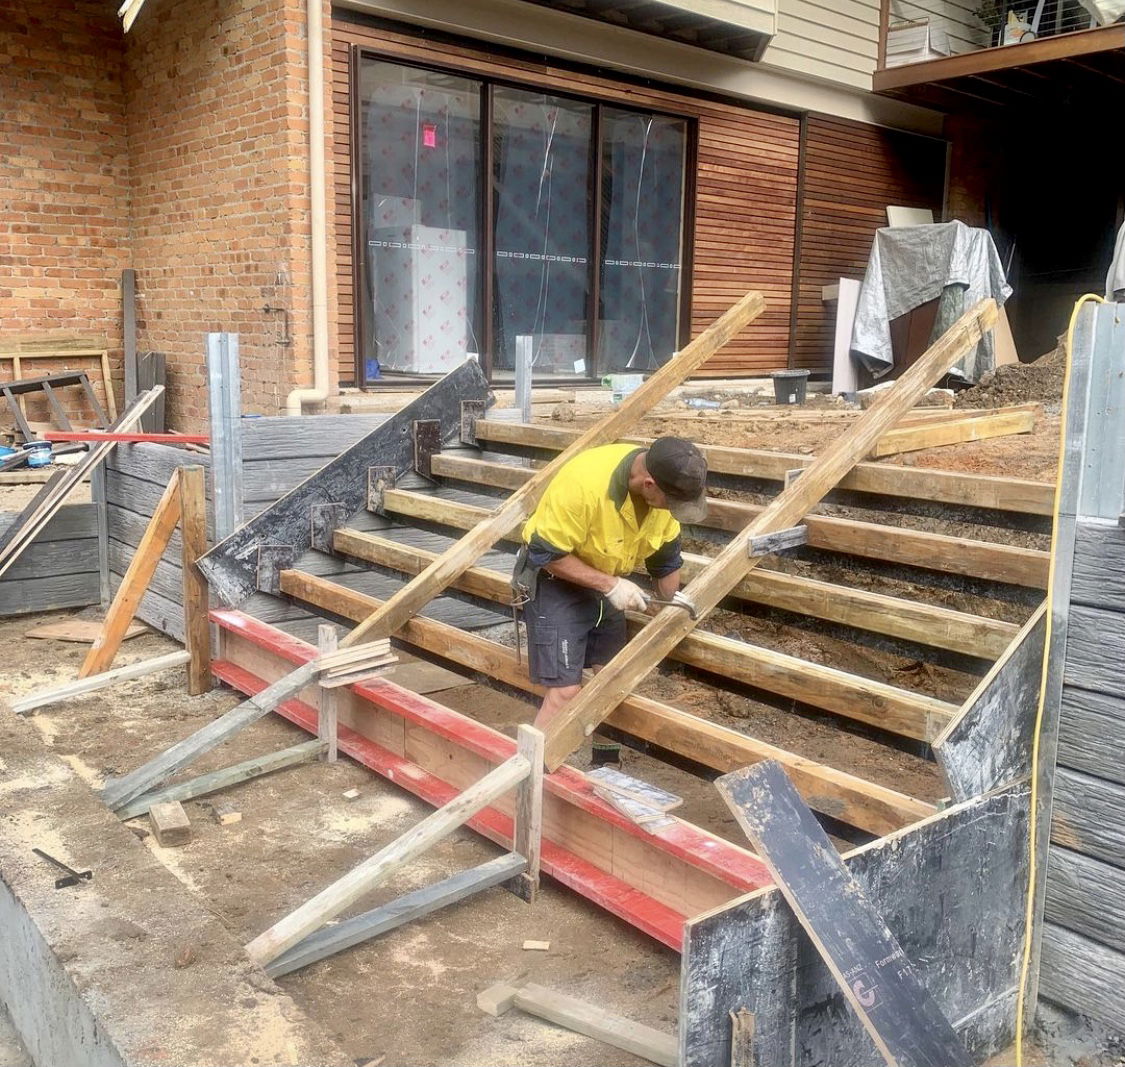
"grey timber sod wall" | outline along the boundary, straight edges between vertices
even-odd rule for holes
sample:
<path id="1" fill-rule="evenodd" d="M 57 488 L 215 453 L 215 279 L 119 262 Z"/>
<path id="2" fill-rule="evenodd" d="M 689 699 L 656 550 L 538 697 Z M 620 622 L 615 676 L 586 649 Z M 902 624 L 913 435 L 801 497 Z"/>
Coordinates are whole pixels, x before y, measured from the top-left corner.
<path id="1" fill-rule="evenodd" d="M 958 805 L 846 855 L 845 862 L 898 941 L 925 986 L 978 1062 L 1007 1046 L 1013 1036 L 1023 930 L 1028 844 L 1029 793 L 1022 783 Z M 752 1064 L 764 1067 L 869 1067 L 883 1060 L 828 969 L 775 887 L 747 896 L 687 922 L 681 982 L 681 1067 L 710 1067 L 731 1062 L 729 1012 L 744 1008 L 755 1015 Z"/>
<path id="2" fill-rule="evenodd" d="M 383 423 L 388 415 L 248 418 L 241 420 L 243 453 L 242 486 L 244 517 L 249 519 L 262 511 L 342 451 Z M 116 592 L 159 499 L 176 467 L 191 465 L 211 466 L 208 455 L 170 446 L 147 444 L 119 445 L 109 456 L 106 466 L 108 553 L 111 592 Z M 183 637 L 181 538 L 176 530 L 137 613 L 143 621 L 180 641 Z M 258 593 L 243 606 L 249 613 L 275 624 L 307 623 L 304 629 L 315 635 L 316 618 L 273 597 Z M 212 480 L 208 469 L 208 537 L 213 538 Z M 95 528 L 95 592 L 92 600 L 97 600 L 96 532 Z"/>
<path id="3" fill-rule="evenodd" d="M 1125 657 L 1125 531 L 1118 520 L 1125 506 L 1125 327 L 1117 305 L 1084 308 L 1076 330 L 1072 365 L 1059 540 L 1049 684 L 1048 714 L 1057 715 L 1057 741 L 1045 749 L 1056 756 L 1051 792 L 1050 843 L 1046 866 L 1039 978 L 1039 996 L 1067 1010 L 1094 1019 L 1125 1036 Z"/>
<path id="4" fill-rule="evenodd" d="M 0 616 L 9 616 L 96 604 L 100 600 L 97 510 L 95 503 L 64 504 L 41 534 L 32 542 L 0 580 Z M 0 513 L 0 535 L 19 517 L 20 512 Z"/>

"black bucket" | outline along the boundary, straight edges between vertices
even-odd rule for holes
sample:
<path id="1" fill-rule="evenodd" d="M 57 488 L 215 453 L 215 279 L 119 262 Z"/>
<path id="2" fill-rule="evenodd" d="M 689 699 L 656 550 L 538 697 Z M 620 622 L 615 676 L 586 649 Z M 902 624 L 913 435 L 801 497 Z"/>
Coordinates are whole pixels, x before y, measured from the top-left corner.
<path id="1" fill-rule="evenodd" d="M 807 382 L 810 372 L 806 368 L 795 370 L 785 370 L 772 372 L 771 377 L 773 381 L 776 403 L 780 405 L 789 405 L 804 404 L 806 397 Z"/>

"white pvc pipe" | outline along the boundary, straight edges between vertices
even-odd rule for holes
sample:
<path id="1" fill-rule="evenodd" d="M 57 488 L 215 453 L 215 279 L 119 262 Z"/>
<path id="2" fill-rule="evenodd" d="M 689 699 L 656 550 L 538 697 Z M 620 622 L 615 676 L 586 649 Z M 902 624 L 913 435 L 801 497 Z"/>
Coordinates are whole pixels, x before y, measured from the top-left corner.
<path id="1" fill-rule="evenodd" d="M 324 135 L 323 6 L 321 0 L 307 0 L 309 147 L 311 258 L 313 387 L 292 389 L 286 399 L 286 415 L 300 416 L 304 404 L 322 403 L 330 393 L 327 248 L 326 229 L 326 169 Z"/>

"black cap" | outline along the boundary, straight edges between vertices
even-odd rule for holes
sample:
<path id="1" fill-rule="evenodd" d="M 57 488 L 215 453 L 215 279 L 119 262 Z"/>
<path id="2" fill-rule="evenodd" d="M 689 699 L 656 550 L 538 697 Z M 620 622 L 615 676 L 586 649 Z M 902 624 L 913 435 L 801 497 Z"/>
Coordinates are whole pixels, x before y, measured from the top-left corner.
<path id="1" fill-rule="evenodd" d="M 705 458 L 692 442 L 676 437 L 663 437 L 655 440 L 648 450 L 645 459 L 646 470 L 668 499 L 668 509 L 678 521 L 688 523 L 698 523 L 707 516 L 706 486 L 707 466 Z"/>

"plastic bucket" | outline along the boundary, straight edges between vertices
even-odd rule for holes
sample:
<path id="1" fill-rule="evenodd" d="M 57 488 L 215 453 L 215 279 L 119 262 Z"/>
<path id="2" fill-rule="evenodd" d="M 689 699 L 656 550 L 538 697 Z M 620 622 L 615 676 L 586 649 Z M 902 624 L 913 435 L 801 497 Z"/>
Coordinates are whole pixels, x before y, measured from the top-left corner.
<path id="1" fill-rule="evenodd" d="M 771 376 L 774 386 L 776 404 L 786 405 L 803 404 L 806 398 L 807 382 L 810 372 L 807 368 L 798 370 L 786 370 L 772 372 Z"/>
<path id="2" fill-rule="evenodd" d="M 32 441 L 24 444 L 22 449 L 27 455 L 27 463 L 29 467 L 35 468 L 49 465 L 53 460 L 51 443 L 44 441 Z"/>

